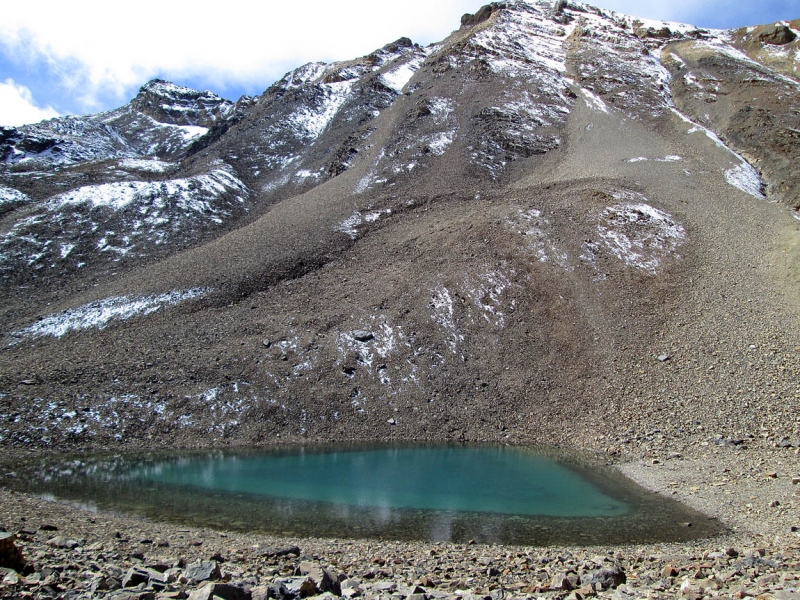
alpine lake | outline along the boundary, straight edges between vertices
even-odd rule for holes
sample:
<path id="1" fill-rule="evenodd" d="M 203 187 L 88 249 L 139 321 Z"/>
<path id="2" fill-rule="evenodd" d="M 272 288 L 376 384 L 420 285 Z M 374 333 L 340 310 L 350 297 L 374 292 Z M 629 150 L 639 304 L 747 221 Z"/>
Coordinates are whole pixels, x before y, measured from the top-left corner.
<path id="1" fill-rule="evenodd" d="M 614 545 L 684 541 L 712 536 L 723 530 L 719 522 L 665 497 L 642 489 L 612 467 L 554 451 L 520 447 L 452 445 L 356 445 L 329 445 L 81 457 L 56 457 L 4 465 L 0 483 L 7 488 L 70 503 L 88 509 L 132 513 L 153 520 L 200 527 L 298 537 L 335 538 L 364 538 L 539 545 Z"/>

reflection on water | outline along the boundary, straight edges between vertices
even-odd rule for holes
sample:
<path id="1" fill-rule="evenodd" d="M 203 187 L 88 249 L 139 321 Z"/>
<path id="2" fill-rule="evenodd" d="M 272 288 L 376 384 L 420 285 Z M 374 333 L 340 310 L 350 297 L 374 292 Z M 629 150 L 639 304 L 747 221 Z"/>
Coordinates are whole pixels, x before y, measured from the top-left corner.
<path id="1" fill-rule="evenodd" d="M 611 468 L 584 466 L 522 448 L 479 446 L 346 447 L 315 447 L 241 451 L 220 451 L 174 455 L 93 457 L 65 461 L 47 460 L 35 465 L 15 465 L 16 477 L 2 480 L 9 487 L 110 509 L 134 512 L 155 519 L 217 528 L 314 537 L 353 537 L 464 542 L 468 540 L 520 544 L 613 544 L 683 540 L 711 535 L 719 529 L 715 522 L 674 502 L 643 491 Z"/>

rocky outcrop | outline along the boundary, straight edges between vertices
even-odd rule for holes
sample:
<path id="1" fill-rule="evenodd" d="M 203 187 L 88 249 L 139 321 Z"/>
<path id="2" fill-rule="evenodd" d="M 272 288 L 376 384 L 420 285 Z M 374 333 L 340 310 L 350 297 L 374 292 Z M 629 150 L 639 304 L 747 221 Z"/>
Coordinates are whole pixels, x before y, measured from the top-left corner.
<path id="1" fill-rule="evenodd" d="M 461 28 L 470 28 L 486 21 L 496 12 L 506 7 L 506 4 L 501 2 L 495 2 L 484 6 L 475 14 L 468 13 L 462 16 L 461 21 Z"/>
<path id="2" fill-rule="evenodd" d="M 755 32 L 760 42 L 779 46 L 789 44 L 797 39 L 797 35 L 786 25 L 774 25 L 772 26 L 764 26 Z"/>

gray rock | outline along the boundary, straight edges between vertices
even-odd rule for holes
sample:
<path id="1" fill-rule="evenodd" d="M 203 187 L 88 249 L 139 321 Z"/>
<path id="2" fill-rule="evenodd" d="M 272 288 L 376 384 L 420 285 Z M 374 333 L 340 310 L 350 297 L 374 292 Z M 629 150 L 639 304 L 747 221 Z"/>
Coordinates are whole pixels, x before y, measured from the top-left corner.
<path id="1" fill-rule="evenodd" d="M 147 570 L 134 567 L 131 567 L 123 578 L 122 583 L 122 588 L 135 587 L 143 583 L 148 583 L 150 578 L 150 574 Z"/>
<path id="2" fill-rule="evenodd" d="M 220 572 L 218 563 L 211 561 L 197 561 L 197 562 L 189 564 L 184 571 L 183 575 L 188 581 L 198 583 L 204 581 L 219 579 L 220 575 Z"/>
<path id="3" fill-rule="evenodd" d="M 212 598 L 219 598 L 223 600 L 252 600 L 252 594 L 240 586 L 224 583 L 207 583 L 190 593 L 188 600 L 209 600 Z"/>
<path id="4" fill-rule="evenodd" d="M 79 546 L 79 542 L 74 540 L 70 540 L 62 536 L 57 536 L 47 541 L 47 545 L 57 548 L 68 549 L 73 549 Z"/>
<path id="5" fill-rule="evenodd" d="M 374 334 L 368 331 L 364 330 L 356 330 L 352 332 L 353 338 L 357 341 L 364 343 L 374 339 Z"/>
<path id="6" fill-rule="evenodd" d="M 628 580 L 623 568 L 615 566 L 584 574 L 580 581 L 584 585 L 601 585 L 604 590 L 614 589 L 623 584 Z"/>
<path id="7" fill-rule="evenodd" d="M 341 595 L 341 589 L 338 574 L 324 568 L 319 564 L 308 561 L 302 561 L 298 568 L 300 575 L 305 575 L 313 582 L 319 593 L 331 592 L 337 595 Z"/>
<path id="8" fill-rule="evenodd" d="M 555 590 L 570 591 L 576 589 L 579 585 L 580 581 L 576 573 L 572 572 L 558 573 L 552 578 L 549 586 L 551 590 Z"/>

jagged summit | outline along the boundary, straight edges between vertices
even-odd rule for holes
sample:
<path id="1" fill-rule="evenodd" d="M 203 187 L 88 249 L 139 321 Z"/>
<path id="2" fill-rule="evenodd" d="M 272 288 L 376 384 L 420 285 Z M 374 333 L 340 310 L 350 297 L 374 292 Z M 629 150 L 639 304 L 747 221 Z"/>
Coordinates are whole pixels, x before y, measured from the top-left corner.
<path id="1" fill-rule="evenodd" d="M 0 445 L 97 444 L 162 438 L 213 443 L 384 437 L 578 443 L 606 449 L 655 429 L 681 440 L 684 424 L 702 416 L 705 428 L 737 434 L 740 420 L 771 413 L 771 394 L 792 395 L 796 381 L 779 358 L 755 373 L 741 349 L 768 343 L 781 356 L 798 346 L 790 309 L 770 282 L 797 281 L 794 208 L 800 206 L 800 93 L 793 22 L 734 32 L 633 18 L 573 2 L 496 2 L 466 18 L 441 42 L 422 48 L 404 37 L 360 58 L 299 66 L 254 98 L 231 102 L 158 80 L 148 83 L 130 103 L 114 111 L 3 130 L 0 178 L 0 268 L 5 344 L 0 351 L 0 419 L 18 413 Z M 74 405 L 92 415 L 83 429 L 54 426 L 53 415 Z"/>
<path id="2" fill-rule="evenodd" d="M 206 127 L 211 127 L 217 122 L 226 118 L 233 110 L 234 104 L 209 91 L 201 92 L 158 79 L 154 79 L 142 86 L 138 94 L 130 103 L 131 108 L 151 117 L 157 122 L 178 125 L 190 125 Z"/>

